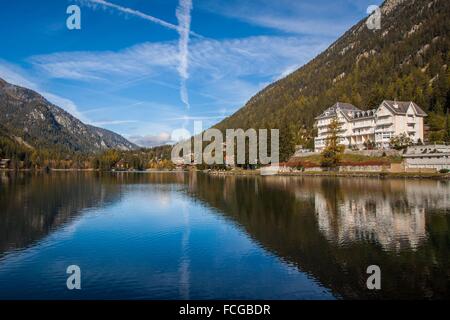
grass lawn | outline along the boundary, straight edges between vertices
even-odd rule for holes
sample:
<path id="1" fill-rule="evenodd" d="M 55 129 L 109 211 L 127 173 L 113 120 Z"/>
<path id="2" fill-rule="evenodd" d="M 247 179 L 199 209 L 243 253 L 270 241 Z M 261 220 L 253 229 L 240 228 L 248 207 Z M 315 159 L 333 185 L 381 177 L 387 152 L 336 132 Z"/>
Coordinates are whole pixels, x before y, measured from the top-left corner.
<path id="1" fill-rule="evenodd" d="M 402 163 L 402 157 L 400 156 L 392 157 L 394 156 L 378 157 L 373 157 L 361 155 L 347 154 L 341 154 L 341 163 L 344 165 L 356 165 L 354 166 L 362 165 L 389 165 L 392 163 Z M 294 164 L 299 166 L 310 167 L 320 166 L 321 155 L 312 155 L 312 156 L 292 158 L 289 162 L 289 164 Z"/>

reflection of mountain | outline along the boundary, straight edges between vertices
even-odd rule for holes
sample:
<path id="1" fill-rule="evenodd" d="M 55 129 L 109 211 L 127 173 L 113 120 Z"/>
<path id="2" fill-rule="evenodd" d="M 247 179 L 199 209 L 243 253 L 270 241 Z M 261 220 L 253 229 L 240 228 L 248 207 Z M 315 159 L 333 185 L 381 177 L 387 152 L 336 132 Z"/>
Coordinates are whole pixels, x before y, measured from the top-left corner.
<path id="1" fill-rule="evenodd" d="M 218 209 L 227 217 L 234 220 L 243 227 L 250 236 L 283 259 L 293 263 L 339 295 L 348 298 L 431 298 L 448 297 L 450 293 L 450 260 L 448 254 L 450 221 L 448 205 L 450 186 L 447 182 L 423 181 L 273 177 L 260 178 L 248 177 L 214 177 L 199 175 L 196 183 L 189 184 L 191 194 Z M 382 291 L 372 293 L 366 289 L 366 267 L 373 264 L 380 265 L 382 272 Z"/>
<path id="2" fill-rule="evenodd" d="M 68 222 L 80 214 L 83 209 L 102 204 L 115 198 L 118 194 L 119 189 L 117 185 L 102 185 L 97 183 L 95 177 L 81 174 L 61 174 L 41 175 L 23 174 L 17 175 L 3 173 L 0 178 L 0 254 L 11 249 L 22 248 L 42 238 L 56 228 Z"/>
<path id="3" fill-rule="evenodd" d="M 42 174 L 17 174 L 0 173 L 0 255 L 9 250 L 25 247 L 45 237 L 48 233 L 65 224 L 83 213 L 84 209 L 103 206 L 119 198 L 123 189 L 128 184 L 153 183 L 184 183 L 184 175 L 153 175 L 119 174 L 115 175 L 90 173 L 53 173 L 48 175 Z"/>
<path id="4" fill-rule="evenodd" d="M 226 218 L 240 225 L 250 237 L 283 260 L 295 265 L 339 296 L 351 298 L 441 298 L 450 296 L 450 213 L 449 208 L 450 186 L 448 182 L 431 181 L 284 177 L 214 177 L 202 174 L 141 174 L 53 173 L 49 175 L 17 174 L 0 174 L 0 255 L 9 250 L 29 246 L 44 238 L 55 229 L 67 224 L 93 206 L 107 208 L 110 203 L 137 190 L 149 190 L 147 184 L 157 185 L 150 198 L 161 200 L 167 191 L 187 192 L 191 196 L 216 209 Z M 382 292 L 369 292 L 366 288 L 366 267 L 373 264 L 380 265 L 382 272 Z M 181 263 L 180 272 L 186 272 L 186 265 Z M 190 230 L 186 229 L 183 240 L 188 238 Z"/>

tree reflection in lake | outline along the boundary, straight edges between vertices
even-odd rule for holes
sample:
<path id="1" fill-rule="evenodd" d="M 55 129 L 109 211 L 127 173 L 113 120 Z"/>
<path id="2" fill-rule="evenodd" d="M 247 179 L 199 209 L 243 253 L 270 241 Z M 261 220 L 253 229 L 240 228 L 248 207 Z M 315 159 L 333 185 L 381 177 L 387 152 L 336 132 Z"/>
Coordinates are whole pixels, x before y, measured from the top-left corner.
<path id="1" fill-rule="evenodd" d="M 220 177 L 197 173 L 134 174 L 130 173 L 107 174 L 91 173 L 12 174 L 0 172 L 0 283 L 11 290 L 19 284 L 26 285 L 22 278 L 22 270 L 32 279 L 51 275 L 48 265 L 59 270 L 61 264 L 76 258 L 91 266 L 94 279 L 91 289 L 83 292 L 93 298 L 105 297 L 220 298 L 258 297 L 273 298 L 331 297 L 328 288 L 336 298 L 448 298 L 450 294 L 450 185 L 448 181 L 309 177 Z M 380 265 L 382 274 L 382 291 L 369 291 L 366 287 L 368 265 Z M 59 284 L 65 278 L 63 272 L 48 280 L 48 297 L 60 297 Z M 53 233 L 68 234 L 63 229 L 76 224 L 77 219 L 83 222 L 69 240 L 48 236 Z M 109 294 L 103 291 L 105 284 L 121 276 L 123 281 L 112 284 Z M 105 272 L 105 264 L 112 259 L 116 264 Z M 44 287 L 39 283 L 33 283 L 30 290 Z M 250 255 L 244 259 L 240 256 L 244 248 Z M 103 277 L 97 274 L 97 267 L 104 272 Z M 142 277 L 148 280 L 144 283 L 136 281 Z M 50 237 L 51 245 L 42 245 Z M 255 279 L 247 278 L 250 271 Z M 15 296 L 22 297 L 19 289 Z"/>
<path id="2" fill-rule="evenodd" d="M 40 239 L 59 227 L 70 222 L 83 213 L 83 210 L 108 206 L 113 202 L 119 201 L 123 189 L 126 185 L 139 183 L 164 184 L 172 183 L 183 184 L 186 177 L 183 173 L 164 175 L 113 174 L 85 172 L 70 173 L 58 172 L 50 174 L 44 174 L 0 172 L 0 254 L 12 249 L 25 247 Z"/>
<path id="3" fill-rule="evenodd" d="M 336 294 L 346 298 L 441 298 L 450 296 L 450 185 L 447 181 L 421 180 L 297 177 L 214 177 L 201 175 L 196 177 L 197 183 L 190 185 L 190 193 L 208 204 L 220 210 L 223 214 L 236 222 L 267 249 L 315 277 L 324 285 L 333 289 Z M 373 264 L 381 266 L 383 291 L 368 291 L 366 287 L 366 268 Z"/>

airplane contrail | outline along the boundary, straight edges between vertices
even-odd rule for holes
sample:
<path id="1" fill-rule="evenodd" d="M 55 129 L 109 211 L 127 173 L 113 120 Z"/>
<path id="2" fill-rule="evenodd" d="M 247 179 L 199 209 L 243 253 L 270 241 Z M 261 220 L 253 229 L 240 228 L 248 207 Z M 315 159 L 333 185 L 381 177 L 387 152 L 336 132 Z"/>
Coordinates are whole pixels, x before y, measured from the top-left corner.
<path id="1" fill-rule="evenodd" d="M 121 12 L 132 15 L 136 16 L 143 19 L 160 25 L 169 29 L 174 30 L 178 32 L 180 31 L 180 26 L 165 21 L 161 19 L 155 17 L 130 8 L 125 7 L 103 0 L 85 0 L 91 3 L 96 4 L 115 9 Z M 194 32 L 190 31 L 190 34 L 197 37 L 202 38 L 202 36 Z"/>
<path id="2" fill-rule="evenodd" d="M 190 35 L 200 38 L 204 37 L 196 33 L 191 30 L 191 20 L 192 0 L 180 0 L 176 11 L 176 15 L 178 22 L 178 26 L 155 17 L 130 8 L 125 7 L 103 0 L 85 0 L 91 3 L 100 5 L 114 9 L 124 13 L 136 16 L 145 20 L 149 21 L 178 32 L 179 34 L 179 40 L 178 44 L 179 50 L 179 62 L 178 71 L 180 78 L 180 95 L 181 101 L 185 104 L 188 109 L 190 108 L 189 97 L 186 83 L 189 77 L 188 68 L 189 70 L 189 39 Z"/>
<path id="3" fill-rule="evenodd" d="M 186 83 L 189 77 L 188 71 L 189 61 L 189 37 L 191 25 L 191 20 L 192 0 L 180 0 L 179 5 L 176 11 L 176 15 L 178 20 L 179 26 L 179 31 L 180 36 L 179 41 L 179 57 L 180 63 L 178 69 L 179 74 L 181 79 L 180 90 L 180 94 L 182 102 L 189 108 L 190 107 L 189 100 Z"/>

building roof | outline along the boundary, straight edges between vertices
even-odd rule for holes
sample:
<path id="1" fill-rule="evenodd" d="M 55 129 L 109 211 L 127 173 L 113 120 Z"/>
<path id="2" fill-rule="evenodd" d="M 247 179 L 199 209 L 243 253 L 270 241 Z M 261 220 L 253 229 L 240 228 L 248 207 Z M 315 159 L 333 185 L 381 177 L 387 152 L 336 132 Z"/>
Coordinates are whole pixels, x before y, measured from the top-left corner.
<path id="1" fill-rule="evenodd" d="M 418 105 L 411 101 L 397 101 L 383 100 L 382 105 L 386 106 L 389 110 L 397 114 L 406 114 L 410 106 L 412 105 L 415 110 L 416 115 L 425 117 L 427 115 Z"/>
<path id="2" fill-rule="evenodd" d="M 337 114 L 337 110 L 340 110 L 345 117 L 349 120 L 356 119 L 369 118 L 374 117 L 377 109 L 367 110 L 362 110 L 349 103 L 337 102 L 332 106 L 324 111 L 321 115 L 315 118 L 317 120 L 331 117 L 335 117 Z M 410 106 L 412 105 L 415 111 L 415 114 L 418 116 L 426 117 L 427 115 L 418 105 L 411 101 L 396 101 L 384 100 L 380 106 L 383 105 L 387 108 L 392 112 L 396 114 L 406 114 Z"/>
<path id="3" fill-rule="evenodd" d="M 324 111 L 320 116 L 316 117 L 316 119 L 318 119 L 332 117 L 336 116 L 336 112 L 338 109 L 342 111 L 347 115 L 347 111 L 362 111 L 350 103 L 346 103 L 338 102 L 332 106 Z"/>
<path id="4" fill-rule="evenodd" d="M 376 110 L 377 109 L 370 109 L 372 110 L 358 111 L 354 112 L 353 115 L 353 119 L 363 119 L 372 118 L 375 116 Z"/>

